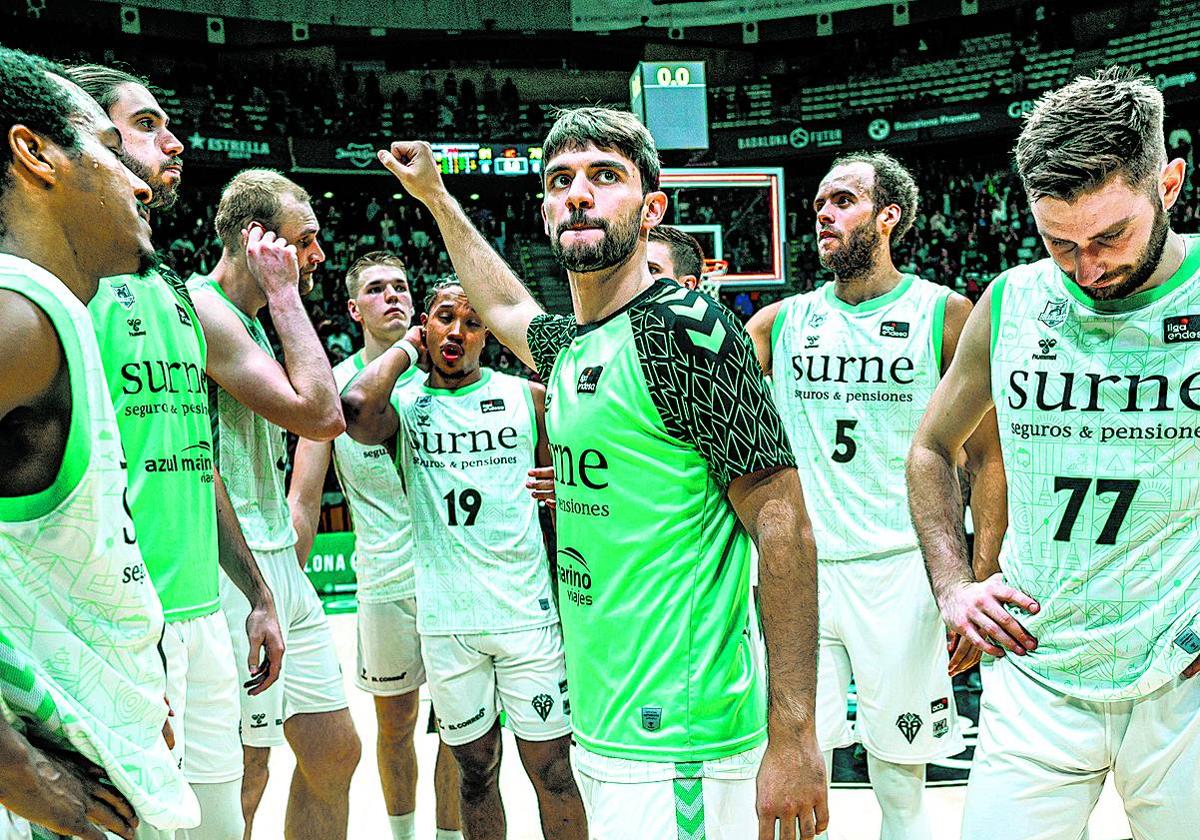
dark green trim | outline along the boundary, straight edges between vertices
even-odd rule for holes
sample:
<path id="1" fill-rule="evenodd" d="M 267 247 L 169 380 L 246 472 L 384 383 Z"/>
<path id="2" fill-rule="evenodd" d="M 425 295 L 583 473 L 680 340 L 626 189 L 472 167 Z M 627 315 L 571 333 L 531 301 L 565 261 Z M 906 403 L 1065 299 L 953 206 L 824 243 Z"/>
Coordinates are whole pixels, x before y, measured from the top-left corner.
<path id="1" fill-rule="evenodd" d="M 773 321 L 771 330 L 770 345 L 773 359 L 778 347 L 778 343 L 787 318 L 795 304 L 796 296 L 785 299 L 782 303 Z"/>

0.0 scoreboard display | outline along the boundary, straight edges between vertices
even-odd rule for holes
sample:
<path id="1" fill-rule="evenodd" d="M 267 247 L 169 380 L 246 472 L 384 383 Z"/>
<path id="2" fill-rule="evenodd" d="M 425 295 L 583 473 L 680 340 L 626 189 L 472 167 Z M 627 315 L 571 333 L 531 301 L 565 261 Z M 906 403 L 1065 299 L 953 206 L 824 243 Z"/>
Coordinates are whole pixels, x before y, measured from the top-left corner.
<path id="1" fill-rule="evenodd" d="M 707 106 L 707 92 L 704 62 L 640 62 L 630 81 L 631 109 L 648 128 L 660 150 L 685 149 L 707 149 L 709 144 Z"/>

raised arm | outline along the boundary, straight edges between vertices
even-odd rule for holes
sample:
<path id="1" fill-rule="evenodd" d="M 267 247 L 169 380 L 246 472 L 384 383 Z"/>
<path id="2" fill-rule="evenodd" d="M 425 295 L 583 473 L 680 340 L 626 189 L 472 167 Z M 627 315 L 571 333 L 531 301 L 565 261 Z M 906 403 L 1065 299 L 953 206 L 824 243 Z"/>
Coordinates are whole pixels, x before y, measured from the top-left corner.
<path id="1" fill-rule="evenodd" d="M 427 142 L 394 142 L 390 149 L 378 152 L 379 159 L 399 180 L 405 190 L 429 209 L 437 224 L 457 276 L 473 306 L 492 333 L 528 365 L 534 368 L 534 360 L 529 348 L 527 333 L 530 322 L 543 311 L 504 260 L 475 228 L 458 203 L 446 189 L 431 148 Z"/>
<path id="2" fill-rule="evenodd" d="M 349 435 L 353 440 L 366 445 L 377 445 L 392 440 L 399 428 L 399 418 L 391 402 L 391 396 L 400 375 L 425 353 L 420 327 L 412 327 L 404 337 L 365 367 L 348 385 L 341 397 Z"/>
<path id="3" fill-rule="evenodd" d="M 747 323 L 746 328 L 754 344 L 757 359 L 764 376 L 770 376 L 772 372 L 773 357 L 772 352 L 772 335 L 775 323 L 784 301 L 777 301 L 757 311 Z"/>
<path id="4" fill-rule="evenodd" d="M 909 505 L 934 594 L 948 627 L 994 657 L 1004 655 L 1004 647 L 1021 656 L 1037 643 L 1003 605 L 1012 603 L 1032 613 L 1039 608 L 1029 597 L 1006 585 L 998 573 L 977 584 L 966 548 L 961 495 L 956 473 L 957 454 L 992 408 L 990 381 L 990 320 L 993 283 L 967 320 L 951 364 L 932 398 L 916 434 L 907 463 Z"/>
<path id="5" fill-rule="evenodd" d="M 300 436 L 316 440 L 330 440 L 345 430 L 338 394 L 327 357 L 298 293 L 295 248 L 255 225 L 247 234 L 246 261 L 266 297 L 272 320 L 283 347 L 285 362 L 281 365 L 253 340 L 239 317 L 211 290 L 199 289 L 192 296 L 203 327 L 208 347 L 207 373 L 233 397 L 259 415 Z"/>

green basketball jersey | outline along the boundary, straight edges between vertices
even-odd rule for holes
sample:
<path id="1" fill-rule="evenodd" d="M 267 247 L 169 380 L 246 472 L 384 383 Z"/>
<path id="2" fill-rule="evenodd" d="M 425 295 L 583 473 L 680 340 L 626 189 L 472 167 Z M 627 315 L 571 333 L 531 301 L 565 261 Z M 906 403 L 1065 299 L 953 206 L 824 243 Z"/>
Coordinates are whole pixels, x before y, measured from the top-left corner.
<path id="1" fill-rule="evenodd" d="M 367 446 L 355 441 L 344 432 L 333 441 L 333 464 L 351 512 L 355 537 L 355 566 L 358 600 L 365 602 L 388 602 L 414 597 L 412 520 L 406 499 L 406 488 L 385 445 Z M 336 385 L 341 392 L 366 365 L 361 351 L 332 368 Z M 413 365 L 398 378 L 394 393 L 413 385 L 421 370 Z"/>
<path id="2" fill-rule="evenodd" d="M 214 613 L 219 608 L 216 516 L 208 388 L 205 372 L 206 342 L 184 283 L 168 267 L 163 266 L 145 276 L 129 275 L 104 279 L 89 305 L 129 468 L 129 502 L 142 554 L 169 621 L 179 621 Z"/>
<path id="3" fill-rule="evenodd" d="M 484 368 L 479 382 L 453 391 L 422 385 L 400 391 L 392 397 L 405 429 L 397 444 L 397 466 L 405 474 L 414 532 L 417 615 L 417 628 L 422 634 L 437 635 L 509 632 L 557 624 L 549 566 L 539 522 L 537 504 L 525 487 L 529 470 L 535 466 L 537 428 L 528 381 Z"/>
<path id="4" fill-rule="evenodd" d="M 765 740 L 765 682 L 752 650 L 748 603 L 751 541 L 725 495 L 731 481 L 750 473 L 795 463 L 745 329 L 730 312 L 706 296 L 660 280 L 604 321 L 578 326 L 572 319 L 541 314 L 531 322 L 527 337 L 538 370 L 547 380 L 547 421 L 556 474 L 559 599 L 572 701 L 572 723 L 577 741 L 588 750 L 607 756 L 658 762 L 706 761 L 745 751 Z"/>
<path id="5" fill-rule="evenodd" d="M 772 389 L 798 464 L 820 560 L 835 561 L 875 558 L 917 550 L 917 538 L 908 511 L 904 464 L 917 427 L 940 378 L 942 327 L 949 288 L 906 274 L 888 294 L 852 306 L 836 297 L 833 282 L 815 291 L 788 298 L 778 312 L 772 334 Z"/>
<path id="6" fill-rule="evenodd" d="M 210 379 L 209 390 L 213 441 L 218 469 L 228 492 L 248 547 L 255 551 L 276 551 L 294 548 L 297 538 L 291 519 L 284 483 L 287 466 L 286 431 L 249 409 Z M 202 289 L 212 292 L 236 315 L 255 342 L 274 359 L 274 351 L 259 319 L 247 316 L 228 298 L 216 280 L 210 276 L 194 275 L 187 283 L 193 293 Z"/>
<path id="7" fill-rule="evenodd" d="M 1188 252 L 1182 267 L 1161 286 L 1118 301 L 1093 302 L 1049 259 L 1010 270 L 995 280 L 992 300 L 991 387 L 997 411 L 1008 484 L 1009 527 L 999 559 L 1007 582 L 1040 602 L 1037 616 L 1014 612 L 1039 642 L 1038 649 L 1012 662 L 1059 691 L 1088 700 L 1109 701 L 1143 697 L 1178 676 L 1200 651 L 1200 415 L 1200 237 L 1185 237 Z"/>
<path id="8" fill-rule="evenodd" d="M 166 675 L 158 644 L 163 632 L 162 607 L 139 554 L 134 524 L 126 508 L 127 475 L 117 425 L 89 312 L 57 278 L 29 261 L 0 254 L 0 287 L 20 293 L 42 309 L 59 335 L 70 380 L 71 418 L 62 464 L 55 481 L 43 491 L 28 496 L 0 498 L 0 642 L 11 650 L 0 661 L 4 715 L 17 727 L 80 754 L 99 765 L 145 821 L 160 829 L 196 826 L 200 808 L 162 739 Z"/>

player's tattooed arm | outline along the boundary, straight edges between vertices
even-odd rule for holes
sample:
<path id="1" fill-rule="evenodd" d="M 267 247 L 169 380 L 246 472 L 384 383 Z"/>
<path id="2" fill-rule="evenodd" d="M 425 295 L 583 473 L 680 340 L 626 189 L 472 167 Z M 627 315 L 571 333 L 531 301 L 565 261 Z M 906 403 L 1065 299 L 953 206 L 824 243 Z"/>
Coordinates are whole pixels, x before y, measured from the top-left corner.
<path id="1" fill-rule="evenodd" d="M 378 445 L 392 441 L 399 429 L 399 417 L 390 399 L 399 376 L 411 367 L 415 356 L 418 360 L 426 356 L 423 327 L 413 326 L 403 337 L 369 364 L 352 379 L 341 395 L 343 412 L 346 419 L 347 432 L 353 440 L 366 445 Z"/>
<path id="2" fill-rule="evenodd" d="M 530 322 L 543 311 L 514 272 L 473 225 L 459 204 L 447 190 L 429 144 L 421 141 L 394 142 L 389 149 L 379 151 L 378 156 L 383 165 L 396 176 L 405 190 L 429 209 L 437 224 L 456 274 L 473 306 L 491 332 L 530 367 L 535 367 L 526 336 Z"/>
<path id="3" fill-rule="evenodd" d="M 246 542 L 227 490 L 219 474 L 214 469 L 214 483 L 217 513 L 218 561 L 223 571 L 245 596 L 252 607 L 246 621 L 246 631 L 249 644 L 248 668 L 252 678 L 243 685 L 250 695 L 260 694 L 273 684 L 280 676 L 285 647 L 274 603 L 273 594 L 262 576 L 252 552 Z"/>
<path id="4" fill-rule="evenodd" d="M 1036 647 L 1036 641 L 1005 608 L 1008 603 L 1030 612 L 1036 612 L 1039 606 L 1028 596 L 1006 585 L 999 572 L 977 583 L 966 548 L 962 500 L 955 470 L 958 454 L 992 408 L 990 385 L 990 342 L 991 298 L 996 288 L 994 283 L 968 318 L 949 369 L 936 390 L 919 427 L 909 454 L 907 474 L 910 509 L 936 601 L 949 628 L 993 656 L 1003 656 L 1005 648 L 1021 656 Z M 975 486 L 975 494 L 992 492 Z"/>
<path id="5" fill-rule="evenodd" d="M 332 453 L 332 443 L 299 438 L 294 456 L 292 475 L 287 497 L 293 525 L 297 535 L 296 551 L 299 564 L 303 568 L 311 551 L 317 530 L 320 513 L 322 492 Z"/>
<path id="6" fill-rule="evenodd" d="M 105 771 L 79 755 L 61 753 L 50 747 L 41 750 L 12 728 L 4 719 L 0 717 L 0 805 L 17 815 L 61 835 L 92 840 L 105 840 L 106 831 L 128 840 L 132 840 L 139 822 L 133 808 L 123 795 L 104 781 Z"/>
<path id="7" fill-rule="evenodd" d="M 756 356 L 764 376 L 771 376 L 773 360 L 772 353 L 772 337 L 776 320 L 785 301 L 781 300 L 771 304 L 754 313 L 747 324 L 746 329 L 754 343 Z"/>

